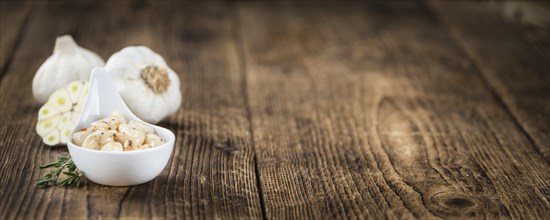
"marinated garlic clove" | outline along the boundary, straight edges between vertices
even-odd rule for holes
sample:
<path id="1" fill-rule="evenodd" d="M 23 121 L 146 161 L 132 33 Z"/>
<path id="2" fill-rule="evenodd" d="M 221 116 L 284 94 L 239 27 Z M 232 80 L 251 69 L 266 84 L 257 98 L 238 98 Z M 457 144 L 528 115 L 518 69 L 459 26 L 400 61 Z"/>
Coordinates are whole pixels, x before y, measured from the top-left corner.
<path id="1" fill-rule="evenodd" d="M 123 146 L 125 151 L 131 151 L 136 149 L 136 147 L 134 147 L 133 142 L 130 140 L 126 140 L 128 141 L 125 141 Z"/>
<path id="2" fill-rule="evenodd" d="M 164 141 L 157 135 L 153 133 L 147 133 L 145 137 L 145 144 L 153 147 L 158 146 L 164 143 Z"/>
<path id="3" fill-rule="evenodd" d="M 123 151 L 123 145 L 118 142 L 110 142 L 106 144 L 100 149 L 103 151 Z"/>
<path id="4" fill-rule="evenodd" d="M 124 143 L 129 140 L 129 139 L 128 135 L 122 132 L 119 132 L 119 131 L 114 134 L 114 140 L 121 143 Z"/>
<path id="5" fill-rule="evenodd" d="M 144 130 L 145 133 L 155 133 L 155 131 L 153 127 L 143 122 L 139 121 L 132 121 L 128 124 L 134 127 L 139 127 Z"/>
<path id="6" fill-rule="evenodd" d="M 129 145 L 135 146 L 142 145 L 145 140 L 145 132 L 141 127 L 137 126 L 132 126 L 129 124 L 121 124 L 119 127 L 119 131 L 124 134 L 128 136 L 128 138 L 132 143 Z"/>
<path id="7" fill-rule="evenodd" d="M 78 146 L 82 146 L 84 142 L 84 141 L 92 132 L 92 130 L 90 129 L 85 128 L 80 131 L 73 134 L 72 142 L 76 145 Z"/>
<path id="8" fill-rule="evenodd" d="M 100 150 L 101 147 L 106 144 L 110 142 L 114 142 L 114 135 L 115 131 L 105 131 L 97 130 L 99 131 L 95 131 L 88 136 L 84 141 L 82 145 L 82 147 L 96 150 Z"/>
<path id="9" fill-rule="evenodd" d="M 111 117 L 116 119 L 117 120 L 119 124 L 126 124 L 126 122 L 124 118 L 121 114 L 117 112 L 113 112 L 111 116 Z"/>
<path id="10" fill-rule="evenodd" d="M 121 122 L 116 119 L 117 118 L 110 117 L 109 118 L 105 118 L 101 120 L 94 122 L 91 124 L 91 128 L 95 130 L 102 130 L 106 131 L 111 130 L 116 130 Z"/>

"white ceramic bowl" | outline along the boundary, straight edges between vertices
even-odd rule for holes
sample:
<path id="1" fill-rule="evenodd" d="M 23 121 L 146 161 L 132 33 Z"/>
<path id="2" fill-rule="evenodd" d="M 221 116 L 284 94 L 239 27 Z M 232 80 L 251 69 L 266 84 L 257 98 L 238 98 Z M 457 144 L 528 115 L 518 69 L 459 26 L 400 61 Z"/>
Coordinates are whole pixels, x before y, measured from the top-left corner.
<path id="1" fill-rule="evenodd" d="M 155 125 L 151 125 L 159 136 L 166 142 L 162 145 L 148 149 L 124 152 L 111 152 L 94 150 L 83 148 L 72 143 L 72 137 L 74 133 L 79 131 L 83 128 L 88 127 L 95 121 L 109 116 L 115 111 L 123 115 L 126 121 L 137 120 L 142 121 L 132 113 L 125 104 L 120 96 L 108 74 L 103 68 L 94 68 L 91 75 L 87 100 L 83 108 L 82 114 L 75 128 L 72 132 L 68 140 L 67 146 L 73 161 L 80 171 L 85 175 L 88 180 L 99 184 L 111 186 L 127 186 L 141 184 L 150 181 L 160 174 L 165 167 L 171 155 L 173 149 L 175 138 L 174 134 L 169 130 Z"/>

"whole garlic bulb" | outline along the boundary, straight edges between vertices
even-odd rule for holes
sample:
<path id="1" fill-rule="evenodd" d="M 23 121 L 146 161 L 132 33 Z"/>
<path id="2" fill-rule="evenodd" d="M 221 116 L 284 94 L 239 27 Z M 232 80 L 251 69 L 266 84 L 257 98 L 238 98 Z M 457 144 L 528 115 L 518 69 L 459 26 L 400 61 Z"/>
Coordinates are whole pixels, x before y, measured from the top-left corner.
<path id="1" fill-rule="evenodd" d="M 180 81 L 177 74 L 169 67 L 161 56 L 145 46 L 131 46 L 124 48 L 111 56 L 106 63 L 105 68 L 110 75 L 118 89 L 120 94 L 124 101 L 133 113 L 143 120 L 150 123 L 157 123 L 169 115 L 174 113 L 178 110 L 181 103 Z"/>
<path id="2" fill-rule="evenodd" d="M 60 88 L 75 80 L 88 81 L 93 68 L 98 66 L 102 67 L 105 63 L 101 57 L 94 53 L 77 45 L 74 40 L 69 34 L 56 38 L 56 41 L 53 53 L 42 65 L 38 70 L 33 80 L 33 94 L 36 99 L 42 103 L 46 102 L 50 96 L 55 90 Z"/>

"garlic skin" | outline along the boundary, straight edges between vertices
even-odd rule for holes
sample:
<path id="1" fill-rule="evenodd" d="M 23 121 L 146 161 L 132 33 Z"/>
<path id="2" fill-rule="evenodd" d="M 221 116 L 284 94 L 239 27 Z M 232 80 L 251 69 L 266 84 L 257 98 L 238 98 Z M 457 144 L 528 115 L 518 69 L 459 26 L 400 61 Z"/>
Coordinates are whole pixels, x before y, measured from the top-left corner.
<path id="1" fill-rule="evenodd" d="M 122 98 L 131 111 L 144 121 L 155 124 L 178 110 L 181 104 L 180 80 L 177 74 L 168 66 L 163 58 L 149 48 L 144 46 L 131 46 L 124 48 L 111 56 L 106 63 L 105 68 L 115 83 Z"/>
<path id="2" fill-rule="evenodd" d="M 42 65 L 38 70 L 33 80 L 32 88 L 33 90 L 33 96 L 41 103 L 45 103 L 53 92 L 58 89 L 65 86 L 72 81 L 77 80 L 84 81 L 88 81 L 92 70 L 95 67 L 103 67 L 105 64 L 104 60 L 96 54 L 79 46 L 70 35 L 66 35 L 57 37 L 53 53 Z"/>

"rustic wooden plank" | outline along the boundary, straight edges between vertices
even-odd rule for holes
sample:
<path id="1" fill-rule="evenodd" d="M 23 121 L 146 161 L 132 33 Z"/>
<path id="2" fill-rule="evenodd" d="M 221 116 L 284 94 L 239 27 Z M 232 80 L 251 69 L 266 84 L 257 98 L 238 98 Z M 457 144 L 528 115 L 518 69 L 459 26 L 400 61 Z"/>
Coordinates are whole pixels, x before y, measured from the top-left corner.
<path id="1" fill-rule="evenodd" d="M 458 43 L 465 48 L 466 52 L 480 69 L 485 79 L 498 96 L 502 99 L 507 107 L 533 140 L 541 154 L 550 162 L 550 102 L 550 34 L 548 30 L 550 24 L 546 24 L 546 28 L 534 27 L 526 27 L 525 24 L 512 22 L 504 17 L 500 8 L 485 4 L 474 4 L 454 2 L 431 2 L 431 6 L 442 19 Z M 517 4 L 534 4 L 529 2 L 513 2 Z M 548 19 L 549 8 L 543 18 Z M 533 17 L 538 16 L 534 14 L 527 14 Z M 530 10 L 523 13 L 531 13 Z"/>
<path id="2" fill-rule="evenodd" d="M 27 17 L 32 4 L 32 2 L 26 1 L 0 1 L 0 79 L 5 71 L 6 64 L 13 53 L 15 47 L 23 29 L 24 29 L 24 24 Z"/>
<path id="3" fill-rule="evenodd" d="M 478 70 L 422 3 L 411 2 L 391 4 L 339 3 L 242 3 L 239 12 L 243 51 L 246 63 L 248 98 L 251 112 L 253 136 L 267 218 L 310 219 L 363 217 L 372 219 L 393 218 L 450 218 L 465 217 L 488 218 L 543 218 L 549 214 L 550 166 L 483 81 Z"/>
<path id="4" fill-rule="evenodd" d="M 180 73 L 183 98 L 182 109 L 166 125 L 178 133 L 180 143 L 174 154 L 179 156 L 173 158 L 167 181 L 150 190 L 162 190 L 153 194 L 161 201 L 151 204 L 151 209 L 159 209 L 160 214 L 167 212 L 166 218 L 176 217 L 218 219 L 261 219 L 261 210 L 254 164 L 254 156 L 242 88 L 242 73 L 235 44 L 233 21 L 233 9 L 229 3 L 175 3 L 157 4 L 151 17 L 158 17 L 151 23 L 150 34 L 152 39 L 161 39 L 151 41 L 151 45 L 164 55 L 171 67 Z M 123 203 L 124 210 L 120 215 L 126 217 L 137 217 L 132 213 L 142 206 L 131 202 Z M 128 200 L 141 198 L 143 193 L 133 192 L 128 195 Z M 164 201 L 165 196 L 170 200 Z"/>
<path id="5" fill-rule="evenodd" d="M 0 120 L 5 124 L 0 130 L 0 158 L 1 164 L 0 197 L 9 198 L 0 203 L 0 219 L 115 218 L 172 218 L 193 217 L 230 219 L 235 218 L 261 218 L 259 195 L 256 182 L 251 141 L 242 93 L 241 76 L 233 37 L 231 11 L 226 5 L 166 2 L 156 5 L 146 2 L 120 2 L 107 4 L 94 2 L 42 2 L 34 10 L 29 22 L 28 30 L 21 40 L 21 46 L 15 54 L 12 65 L 0 84 Z M 128 45 L 141 44 L 148 45 L 164 56 L 173 69 L 180 74 L 183 98 L 182 109 L 160 125 L 175 131 L 177 138 L 173 156 L 166 169 L 154 181 L 134 187 L 106 187 L 89 182 L 82 188 L 54 188 L 38 189 L 33 182 L 45 172 L 38 172 L 38 164 L 56 159 L 59 155 L 68 153 L 65 148 L 46 148 L 35 133 L 36 113 L 40 105 L 32 99 L 31 86 L 32 77 L 39 66 L 51 52 L 55 36 L 71 33 L 79 44 L 99 53 L 104 58 Z"/>

